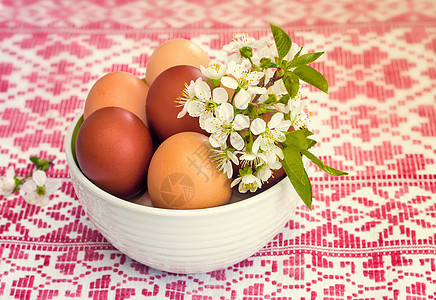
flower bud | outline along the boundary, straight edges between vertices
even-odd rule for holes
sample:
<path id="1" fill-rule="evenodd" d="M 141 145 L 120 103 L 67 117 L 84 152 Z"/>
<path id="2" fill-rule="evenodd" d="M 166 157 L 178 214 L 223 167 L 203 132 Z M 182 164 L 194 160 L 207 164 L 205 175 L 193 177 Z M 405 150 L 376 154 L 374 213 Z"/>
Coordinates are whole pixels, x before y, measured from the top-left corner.
<path id="1" fill-rule="evenodd" d="M 253 49 L 250 47 L 247 46 L 240 48 L 239 51 L 242 57 L 248 58 L 249 59 L 252 57 L 253 53 Z"/>
<path id="2" fill-rule="evenodd" d="M 280 79 L 284 76 L 285 72 L 285 70 L 281 68 L 278 68 L 274 74 L 273 78 L 275 81 Z"/>

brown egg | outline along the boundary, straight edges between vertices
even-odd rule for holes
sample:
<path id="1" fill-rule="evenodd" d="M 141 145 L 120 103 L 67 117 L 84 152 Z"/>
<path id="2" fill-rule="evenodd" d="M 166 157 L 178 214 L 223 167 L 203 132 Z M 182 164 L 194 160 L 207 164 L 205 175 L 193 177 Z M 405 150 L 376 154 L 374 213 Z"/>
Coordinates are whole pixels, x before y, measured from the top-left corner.
<path id="1" fill-rule="evenodd" d="M 207 133 L 200 128 L 198 118 L 189 116 L 188 114 L 181 118 L 176 117 L 183 108 L 178 106 L 176 102 L 182 95 L 185 88 L 185 84 L 189 84 L 191 80 L 195 80 L 203 76 L 199 68 L 185 65 L 180 65 L 169 68 L 160 74 L 156 79 L 151 86 L 147 97 L 146 108 L 149 127 L 152 132 L 157 138 L 161 142 L 176 133 L 187 131 L 192 131 L 202 133 Z"/>
<path id="2" fill-rule="evenodd" d="M 76 153 L 79 166 L 85 176 L 97 186 L 103 190 L 111 194 L 124 199 L 128 199 L 137 195 L 146 188 L 146 183 L 148 166 L 153 152 L 153 146 L 150 133 L 142 121 L 135 115 L 129 111 L 118 107 L 105 107 L 94 112 L 85 119 L 78 132 L 76 142 Z"/>
<path id="3" fill-rule="evenodd" d="M 148 177 L 148 191 L 152 202 L 155 207 L 175 209 L 195 209 L 219 206 L 228 203 L 231 197 L 232 189 L 230 188 L 231 180 L 223 173 L 216 168 L 216 165 L 209 157 L 211 147 L 207 136 L 194 132 L 184 132 L 173 135 L 162 143 L 154 154 L 150 163 Z"/>
<path id="4" fill-rule="evenodd" d="M 210 60 L 209 56 L 206 53 L 200 46 L 189 40 L 177 38 L 179 39 L 175 39 L 169 40 L 160 45 L 152 54 L 147 62 L 146 77 L 147 84 L 151 86 L 160 73 L 171 67 L 178 65 L 190 65 L 199 68 L 201 64 L 205 67 L 209 64 Z"/>
<path id="5" fill-rule="evenodd" d="M 130 73 L 124 72 L 113 72 L 105 75 L 97 80 L 90 90 L 86 99 L 84 109 L 84 119 L 97 110 L 104 107 L 114 106 L 126 109 L 133 113 L 141 119 L 146 126 L 147 124 L 145 105 L 149 88 L 145 82 Z"/>

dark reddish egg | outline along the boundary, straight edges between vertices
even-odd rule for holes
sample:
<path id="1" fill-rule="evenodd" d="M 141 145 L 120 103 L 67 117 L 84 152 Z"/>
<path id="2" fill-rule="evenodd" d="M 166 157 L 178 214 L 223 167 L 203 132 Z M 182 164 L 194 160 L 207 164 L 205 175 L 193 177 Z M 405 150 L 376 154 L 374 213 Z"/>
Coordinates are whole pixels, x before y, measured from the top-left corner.
<path id="1" fill-rule="evenodd" d="M 178 99 L 182 97 L 185 85 L 203 76 L 199 68 L 186 65 L 179 65 L 170 68 L 162 72 L 154 81 L 149 90 L 146 103 L 146 110 L 148 123 L 151 131 L 160 142 L 177 133 L 188 131 L 198 132 L 205 134 L 206 132 L 201 129 L 199 125 L 199 121 L 197 117 L 192 117 L 187 114 L 181 118 L 176 117 L 182 109 L 177 103 Z"/>
<path id="2" fill-rule="evenodd" d="M 153 153 L 153 145 L 150 133 L 144 123 L 136 115 L 129 111 L 122 108 L 114 107 L 106 107 L 95 111 L 85 119 L 78 132 L 76 142 L 76 153 L 79 166 L 86 177 L 101 189 L 115 196 L 125 199 L 129 199 L 137 195 L 146 188 L 146 182 L 148 167 L 150 161 Z"/>

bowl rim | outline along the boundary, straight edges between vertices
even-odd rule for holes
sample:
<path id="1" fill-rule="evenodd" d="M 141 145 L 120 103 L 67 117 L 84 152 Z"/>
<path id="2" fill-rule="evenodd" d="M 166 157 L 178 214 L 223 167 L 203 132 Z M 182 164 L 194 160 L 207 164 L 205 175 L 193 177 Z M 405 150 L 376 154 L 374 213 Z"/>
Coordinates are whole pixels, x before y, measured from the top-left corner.
<path id="1" fill-rule="evenodd" d="M 67 163 L 69 169 L 73 176 L 88 189 L 93 191 L 98 196 L 108 201 L 112 204 L 116 206 L 135 211 L 158 216 L 175 216 L 182 217 L 205 216 L 221 213 L 237 211 L 253 205 L 260 201 L 268 201 L 269 197 L 265 195 L 271 193 L 270 189 L 280 189 L 284 186 L 290 184 L 289 179 L 286 177 L 281 180 L 266 190 L 257 194 L 242 200 L 232 203 L 215 207 L 196 209 L 170 209 L 141 205 L 115 196 L 99 188 L 90 181 L 82 172 L 79 168 L 73 156 L 72 147 L 72 137 L 77 124 L 83 115 L 83 111 L 74 118 L 67 131 L 64 145 Z"/>

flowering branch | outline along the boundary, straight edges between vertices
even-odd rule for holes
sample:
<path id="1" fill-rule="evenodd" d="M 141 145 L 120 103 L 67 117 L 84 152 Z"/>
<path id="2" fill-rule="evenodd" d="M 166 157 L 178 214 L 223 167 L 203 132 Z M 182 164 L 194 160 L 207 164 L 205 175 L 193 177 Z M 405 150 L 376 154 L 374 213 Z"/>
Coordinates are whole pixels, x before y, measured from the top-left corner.
<path id="1" fill-rule="evenodd" d="M 24 200 L 30 204 L 43 205 L 48 204 L 49 195 L 61 187 L 60 181 L 55 179 L 49 180 L 47 179 L 46 172 L 53 163 L 52 159 L 42 159 L 34 156 L 29 158 L 36 168 L 29 174 L 22 178 L 18 178 L 18 176 L 15 172 L 13 167 L 9 167 L 6 172 L 5 176 L 0 178 L 0 195 L 7 196 L 14 192 L 18 192 L 19 186 L 21 185 L 24 192 Z"/>
<path id="2" fill-rule="evenodd" d="M 324 52 L 301 54 L 303 48 L 293 43 L 290 37 L 279 27 L 271 25 L 274 42 L 271 46 L 267 41 L 258 41 L 244 34 L 235 34 L 230 44 L 224 45 L 223 50 L 228 53 L 226 61 L 213 63 L 206 67 L 201 67 L 201 71 L 206 78 L 205 82 L 200 78 L 188 84 L 178 102 L 182 109 L 178 116 L 182 117 L 187 113 L 192 117 L 198 117 L 200 127 L 209 133 L 209 142 L 214 147 L 210 158 L 217 163 L 218 169 L 226 174 L 229 178 L 233 178 L 232 187 L 238 185 L 239 193 L 254 192 L 270 179 L 275 171 L 283 167 L 293 186 L 305 204 L 311 209 L 312 197 L 312 188 L 302 161 L 302 156 L 306 156 L 320 168 L 329 174 L 337 176 L 348 174 L 325 165 L 308 150 L 317 143 L 308 137 L 313 133 L 308 129 L 310 125 L 307 109 L 308 99 L 300 93 L 300 80 L 312 85 L 324 92 L 328 93 L 328 83 L 324 76 L 309 65 L 321 56 Z M 207 83 L 212 81 L 212 91 Z M 233 174 L 235 165 L 238 174 Z"/>

